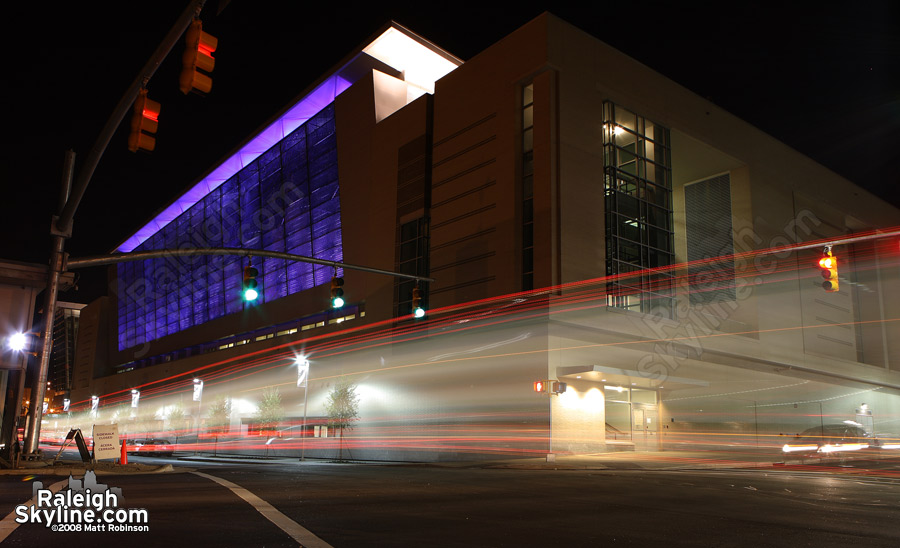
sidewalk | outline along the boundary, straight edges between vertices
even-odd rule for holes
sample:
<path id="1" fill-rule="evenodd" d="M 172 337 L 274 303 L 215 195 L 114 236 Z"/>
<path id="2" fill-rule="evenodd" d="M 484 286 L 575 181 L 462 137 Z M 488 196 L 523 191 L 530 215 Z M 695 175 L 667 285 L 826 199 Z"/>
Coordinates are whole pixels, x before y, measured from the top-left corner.
<path id="1" fill-rule="evenodd" d="M 75 476 L 84 475 L 85 471 L 91 469 L 95 471 L 98 476 L 112 474 L 136 474 L 163 473 L 176 471 L 171 464 L 156 465 L 133 463 L 122 465 L 113 462 L 101 461 L 93 465 L 75 460 L 60 460 L 54 464 L 52 458 L 38 461 L 29 461 L 20 463 L 19 468 L 13 469 L 6 469 L 0 468 L 0 475 L 38 475 Z"/>

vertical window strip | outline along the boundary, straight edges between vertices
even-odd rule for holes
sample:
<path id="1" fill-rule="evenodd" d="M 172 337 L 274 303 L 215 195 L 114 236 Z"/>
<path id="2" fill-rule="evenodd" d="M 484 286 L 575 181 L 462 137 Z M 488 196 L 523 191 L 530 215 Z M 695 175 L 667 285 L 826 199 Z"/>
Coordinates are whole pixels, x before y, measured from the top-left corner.
<path id="1" fill-rule="evenodd" d="M 426 218 L 423 217 L 400 225 L 400 247 L 398 255 L 399 267 L 399 272 L 406 274 L 427 277 L 430 270 L 428 252 L 428 224 Z M 417 284 L 415 280 L 404 279 L 397 284 L 398 290 L 398 316 L 402 317 L 412 313 L 412 293 Z M 428 288 L 428 282 L 418 282 L 422 300 L 422 307 L 427 310 Z"/>
<path id="2" fill-rule="evenodd" d="M 534 289 L 534 218 L 533 181 L 534 177 L 533 162 L 533 143 L 534 131 L 533 120 L 534 116 L 533 83 L 530 83 L 522 88 L 522 177 L 521 185 L 522 199 L 522 290 L 529 290 Z"/>
<path id="3" fill-rule="evenodd" d="M 671 273 L 656 272 L 648 269 L 671 265 L 674 261 L 672 218 L 671 173 L 668 129 L 610 102 L 605 102 L 603 106 L 602 140 L 603 144 L 607 266 L 607 275 L 614 277 L 608 286 L 608 305 L 646 313 L 652 313 L 669 317 L 674 316 L 673 279 Z"/>

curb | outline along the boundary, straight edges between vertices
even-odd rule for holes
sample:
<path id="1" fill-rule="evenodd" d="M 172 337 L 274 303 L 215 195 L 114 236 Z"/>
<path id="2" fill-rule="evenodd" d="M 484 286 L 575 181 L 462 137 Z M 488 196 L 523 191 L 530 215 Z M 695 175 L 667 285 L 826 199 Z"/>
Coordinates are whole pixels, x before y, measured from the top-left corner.
<path id="1" fill-rule="evenodd" d="M 184 470 L 177 470 L 170 464 L 156 466 L 137 464 L 121 465 L 106 463 L 106 466 L 96 466 L 92 467 L 85 465 L 80 466 L 69 463 L 57 466 L 46 464 L 42 466 L 34 466 L 12 469 L 0 469 L 0 475 L 50 475 L 57 476 L 82 475 L 88 470 L 93 470 L 97 476 L 108 475 L 132 475 L 182 472 Z"/>

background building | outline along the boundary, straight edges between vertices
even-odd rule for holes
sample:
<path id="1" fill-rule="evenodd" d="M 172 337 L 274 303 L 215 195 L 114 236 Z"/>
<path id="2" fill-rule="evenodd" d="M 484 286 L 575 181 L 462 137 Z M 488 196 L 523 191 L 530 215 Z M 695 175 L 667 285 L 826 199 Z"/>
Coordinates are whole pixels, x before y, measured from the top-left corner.
<path id="1" fill-rule="evenodd" d="M 431 459 L 696 446 L 780 448 L 786 436 L 819 424 L 854 421 L 862 408 L 872 433 L 900 433 L 900 358 L 898 276 L 898 210 L 636 61 L 550 15 L 543 15 L 465 63 L 399 25 L 390 25 L 312 85 L 288 108 L 119 247 L 119 251 L 216 247 L 264 249 L 435 278 L 420 287 L 430 314 L 425 322 L 409 318 L 414 283 L 357 270 L 255 257 L 248 262 L 260 271 L 261 299 L 251 306 L 238 296 L 246 260 L 235 257 L 166 258 L 123 264 L 109 271 L 116 293 L 84 309 L 75 376 L 72 399 L 84 407 L 94 394 L 113 409 L 135 388 L 160 422 L 176 404 L 193 414 L 197 428 L 207 418 L 202 401 L 230 398 L 229 424 L 250 431 L 263 391 L 280 388 L 286 424 L 312 417 L 322 426 L 329 387 L 347 376 L 360 388 L 360 420 L 353 433 L 355 457 Z M 824 291 L 816 263 L 829 243 L 840 262 L 840 291 Z M 334 275 L 345 277 L 346 307 L 330 309 L 327 289 Z M 535 380 L 564 380 L 569 390 L 557 396 L 533 393 Z M 296 389 L 297 355 L 310 358 L 309 384 Z M 204 400 L 192 404 L 192 378 L 204 379 Z M 305 443 L 296 449 L 324 456 L 332 447 Z"/>
<path id="2" fill-rule="evenodd" d="M 46 267 L 13 261 L 0 261 L 0 426 L 0 459 L 11 462 L 11 450 L 25 392 L 25 374 L 28 362 L 29 352 L 35 351 L 36 339 L 31 335 L 26 335 L 31 331 L 35 307 L 35 299 L 39 291 L 46 283 Z M 25 347 L 18 350 L 11 348 L 10 337 L 16 334 L 26 334 Z"/>
<path id="3" fill-rule="evenodd" d="M 73 385 L 75 357 L 77 352 L 76 342 L 78 336 L 80 311 L 86 306 L 82 304 L 58 301 L 56 307 L 53 325 L 53 341 L 48 373 L 48 386 L 49 406 L 53 413 L 63 410 L 64 400 L 68 399 Z"/>

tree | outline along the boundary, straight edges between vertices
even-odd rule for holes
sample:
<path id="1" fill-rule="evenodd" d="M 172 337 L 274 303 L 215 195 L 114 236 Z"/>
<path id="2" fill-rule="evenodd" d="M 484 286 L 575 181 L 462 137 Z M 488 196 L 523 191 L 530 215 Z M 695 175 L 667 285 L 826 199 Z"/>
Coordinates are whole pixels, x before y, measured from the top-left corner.
<path id="1" fill-rule="evenodd" d="M 257 421 L 261 431 L 268 431 L 274 429 L 283 419 L 283 409 L 281 401 L 281 397 L 277 387 L 273 388 L 270 387 L 264 390 L 260 404 L 257 413 Z"/>
<path id="2" fill-rule="evenodd" d="M 208 410 L 208 425 L 212 428 L 214 432 L 223 432 L 230 425 L 231 411 L 231 401 L 225 396 L 219 396 L 215 397 Z"/>
<path id="3" fill-rule="evenodd" d="M 179 402 L 172 406 L 169 410 L 166 419 L 169 429 L 174 431 L 176 444 L 177 446 L 179 436 L 182 430 L 185 426 L 185 417 L 186 417 L 183 404 Z"/>
<path id="4" fill-rule="evenodd" d="M 225 396 L 219 395 L 212 402 L 208 410 L 208 420 L 207 424 L 215 435 L 215 445 L 214 454 L 217 454 L 218 435 L 227 431 L 230 425 L 231 413 L 231 401 Z"/>
<path id="5" fill-rule="evenodd" d="M 352 384 L 348 379 L 341 377 L 332 389 L 325 404 L 330 426 L 339 428 L 340 432 L 339 451 L 339 461 L 342 461 L 343 439 L 344 429 L 349 429 L 353 427 L 353 422 L 359 419 L 359 398 L 356 392 L 356 385 Z"/>

